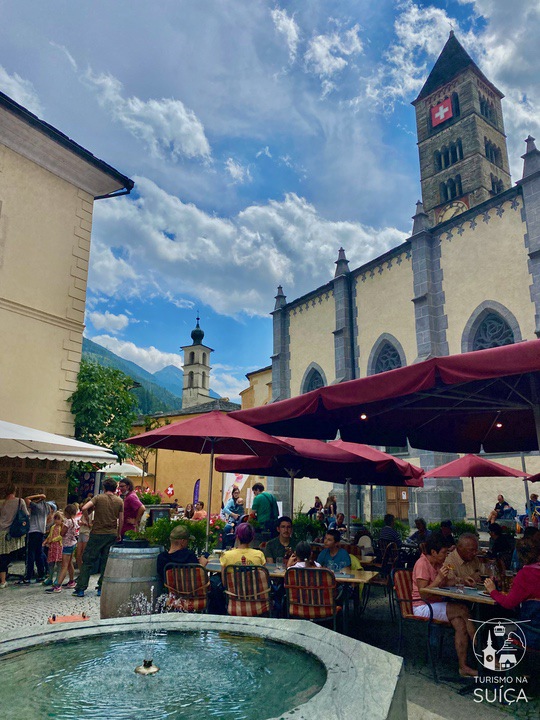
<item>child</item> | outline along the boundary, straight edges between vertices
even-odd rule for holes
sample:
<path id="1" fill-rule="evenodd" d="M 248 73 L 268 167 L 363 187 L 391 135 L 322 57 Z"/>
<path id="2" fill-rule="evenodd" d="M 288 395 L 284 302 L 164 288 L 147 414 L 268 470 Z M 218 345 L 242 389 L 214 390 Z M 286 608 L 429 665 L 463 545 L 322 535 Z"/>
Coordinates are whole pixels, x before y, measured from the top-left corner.
<path id="1" fill-rule="evenodd" d="M 64 513 L 65 519 L 61 530 L 62 540 L 62 563 L 60 573 L 55 584 L 51 588 L 47 588 L 46 592 L 59 593 L 67 573 L 69 573 L 69 581 L 65 587 L 74 588 L 76 584 L 74 578 L 73 555 L 77 544 L 78 526 L 76 518 L 78 507 L 76 504 L 70 504 L 65 507 Z"/>
<path id="2" fill-rule="evenodd" d="M 62 512 L 56 511 L 53 516 L 53 523 L 43 544 L 48 548 L 48 576 L 43 583 L 45 585 L 52 585 L 54 577 L 57 582 L 61 567 L 63 539 L 61 531 L 62 531 L 64 517 Z"/>
<path id="3" fill-rule="evenodd" d="M 287 562 L 287 568 L 320 568 L 321 566 L 318 562 L 310 560 L 312 552 L 310 543 L 301 540 L 297 545 L 294 553 L 290 557 Z"/>

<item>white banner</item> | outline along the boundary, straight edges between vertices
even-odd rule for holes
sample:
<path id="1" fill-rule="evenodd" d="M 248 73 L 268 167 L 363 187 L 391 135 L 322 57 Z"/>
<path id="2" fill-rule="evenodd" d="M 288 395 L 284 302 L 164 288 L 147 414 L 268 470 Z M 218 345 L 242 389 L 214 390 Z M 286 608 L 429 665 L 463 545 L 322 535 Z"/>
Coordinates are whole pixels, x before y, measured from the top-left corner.
<path id="1" fill-rule="evenodd" d="M 245 474 L 233 473 L 223 473 L 223 504 L 226 504 L 231 497 L 233 487 L 238 487 L 241 491 L 250 475 Z M 248 507 L 246 503 L 244 507 Z"/>

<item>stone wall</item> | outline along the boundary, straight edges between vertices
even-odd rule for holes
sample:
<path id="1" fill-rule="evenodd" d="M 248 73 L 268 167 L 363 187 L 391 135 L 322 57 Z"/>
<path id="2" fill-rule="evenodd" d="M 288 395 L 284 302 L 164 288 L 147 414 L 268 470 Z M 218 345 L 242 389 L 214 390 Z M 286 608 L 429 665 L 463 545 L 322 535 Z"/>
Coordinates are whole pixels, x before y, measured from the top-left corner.
<path id="1" fill-rule="evenodd" d="M 59 508 L 63 508 L 67 502 L 68 481 L 66 475 L 69 466 L 69 462 L 44 460 L 0 457 L 0 497 L 4 498 L 6 486 L 11 482 L 15 484 L 17 496 L 22 497 L 40 493 L 44 493 L 48 499 L 53 500 Z"/>

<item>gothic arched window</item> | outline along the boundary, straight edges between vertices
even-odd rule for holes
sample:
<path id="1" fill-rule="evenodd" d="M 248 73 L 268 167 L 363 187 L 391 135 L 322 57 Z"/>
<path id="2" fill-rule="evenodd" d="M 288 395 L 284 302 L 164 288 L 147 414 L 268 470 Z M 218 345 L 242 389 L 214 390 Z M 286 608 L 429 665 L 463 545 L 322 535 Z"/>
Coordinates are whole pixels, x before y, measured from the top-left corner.
<path id="1" fill-rule="evenodd" d="M 498 313 L 490 312 L 484 318 L 477 329 L 473 340 L 472 349 L 477 350 L 491 348 L 515 343 L 514 334 L 508 323 Z"/>
<path id="2" fill-rule="evenodd" d="M 373 366 L 375 374 L 402 367 L 401 359 L 398 351 L 390 342 L 386 341 L 381 345 Z"/>
<path id="3" fill-rule="evenodd" d="M 322 376 L 320 372 L 314 368 L 312 368 L 309 373 L 304 385 L 304 392 L 308 392 L 319 388 L 324 386 L 324 382 Z"/>

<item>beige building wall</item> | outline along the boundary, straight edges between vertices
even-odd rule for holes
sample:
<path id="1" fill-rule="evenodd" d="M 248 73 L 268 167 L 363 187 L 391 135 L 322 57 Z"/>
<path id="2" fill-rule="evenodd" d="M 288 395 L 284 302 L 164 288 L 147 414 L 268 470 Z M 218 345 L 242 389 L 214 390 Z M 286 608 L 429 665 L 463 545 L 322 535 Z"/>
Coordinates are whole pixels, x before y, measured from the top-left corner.
<path id="1" fill-rule="evenodd" d="M 383 332 L 392 335 L 399 341 L 405 354 L 406 364 L 412 364 L 417 356 L 414 308 L 412 301 L 413 293 L 413 279 L 410 259 L 405 250 L 400 256 L 392 259 L 388 268 L 388 260 L 380 265 L 381 273 L 376 266 L 373 270 L 356 275 L 355 297 L 357 316 L 360 377 L 364 377 L 369 374 L 368 364 L 371 352 Z"/>
<path id="2" fill-rule="evenodd" d="M 240 392 L 242 409 L 252 408 L 268 404 L 272 398 L 272 368 L 270 366 L 246 375 L 249 382 L 249 387 Z"/>
<path id="3" fill-rule="evenodd" d="M 491 300 L 501 304 L 513 314 L 519 325 L 523 340 L 535 338 L 534 329 L 535 313 L 529 290 L 531 280 L 527 265 L 527 253 L 524 246 L 525 224 L 521 219 L 522 199 L 517 195 L 513 209 L 511 200 L 503 204 L 503 214 L 499 218 L 496 207 L 475 216 L 474 221 L 468 220 L 462 224 L 463 233 L 459 234 L 459 227 L 453 229 L 451 233 L 441 233 L 441 267 L 443 271 L 443 287 L 445 295 L 445 310 L 448 320 L 447 337 L 450 355 L 462 352 L 462 336 L 469 318 L 481 303 Z M 484 216 L 489 216 L 489 223 L 484 221 Z"/>
<path id="4" fill-rule="evenodd" d="M 326 377 L 326 383 L 331 384 L 335 378 L 335 363 L 333 337 L 332 333 L 335 328 L 335 312 L 333 290 L 326 290 L 317 296 L 312 297 L 289 310 L 290 336 L 290 395 L 295 396 L 301 394 L 304 376 L 311 363 L 316 363 L 323 371 Z"/>
<path id="5" fill-rule="evenodd" d="M 0 355 L 0 404 L 3 419 L 61 434 L 73 435 L 73 422 L 67 399 L 75 389 L 81 355 L 92 215 L 92 196 L 6 147 L 0 145 L 0 254 L 0 331 L 3 346 Z"/>

